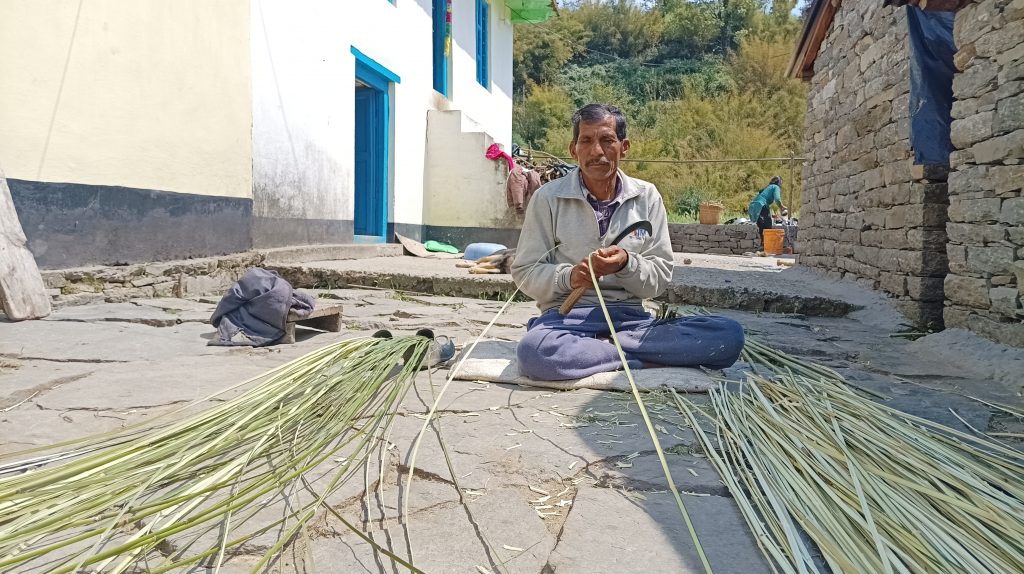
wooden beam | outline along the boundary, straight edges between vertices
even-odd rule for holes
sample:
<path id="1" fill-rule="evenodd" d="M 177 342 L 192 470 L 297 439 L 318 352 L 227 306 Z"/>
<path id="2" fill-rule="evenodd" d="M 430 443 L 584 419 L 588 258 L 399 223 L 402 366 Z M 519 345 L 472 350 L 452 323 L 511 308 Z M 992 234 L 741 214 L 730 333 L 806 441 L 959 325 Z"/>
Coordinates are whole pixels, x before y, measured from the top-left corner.
<path id="1" fill-rule="evenodd" d="M 841 0 L 817 0 L 802 35 L 798 49 L 790 65 L 788 73 L 791 77 L 808 80 L 813 76 L 813 66 L 821 46 L 831 27 L 836 11 L 841 4 Z"/>
<path id="2" fill-rule="evenodd" d="M 823 7 L 819 17 L 816 21 L 807 44 L 802 63 L 802 70 L 804 77 L 809 78 L 813 76 L 813 67 L 822 44 L 830 29 L 839 3 L 838 0 L 832 0 L 827 2 Z"/>
<path id="3" fill-rule="evenodd" d="M 33 256 L 27 247 L 27 240 L 15 209 L 9 187 L 1 169 L 0 171 L 0 296 L 6 316 L 10 320 L 20 320 L 41 318 L 49 315 L 51 311 L 50 304 L 43 281 Z"/>

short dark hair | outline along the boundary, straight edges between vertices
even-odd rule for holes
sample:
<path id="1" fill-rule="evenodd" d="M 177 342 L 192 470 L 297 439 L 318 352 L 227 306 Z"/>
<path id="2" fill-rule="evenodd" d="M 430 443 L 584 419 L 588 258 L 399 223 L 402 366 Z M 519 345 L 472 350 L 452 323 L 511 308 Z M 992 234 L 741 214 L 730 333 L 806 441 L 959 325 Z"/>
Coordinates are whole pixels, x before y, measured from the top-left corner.
<path id="1" fill-rule="evenodd" d="M 575 143 L 579 135 L 579 123 L 584 122 L 589 123 L 602 121 L 609 117 L 614 117 L 616 124 L 616 135 L 619 140 L 625 140 L 627 136 L 627 125 L 625 116 L 621 109 L 609 104 L 591 103 L 582 107 L 573 114 L 572 119 L 572 142 Z"/>

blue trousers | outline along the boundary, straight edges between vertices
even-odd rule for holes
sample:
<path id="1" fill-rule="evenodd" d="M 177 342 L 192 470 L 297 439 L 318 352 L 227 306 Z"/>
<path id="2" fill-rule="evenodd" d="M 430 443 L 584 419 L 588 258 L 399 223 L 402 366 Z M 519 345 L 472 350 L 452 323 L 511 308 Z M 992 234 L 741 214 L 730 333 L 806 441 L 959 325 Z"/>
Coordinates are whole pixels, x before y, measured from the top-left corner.
<path id="1" fill-rule="evenodd" d="M 630 369 L 641 369 L 645 365 L 694 367 L 701 366 L 713 369 L 727 368 L 737 360 L 744 346 L 743 328 L 735 320 L 717 316 L 700 316 L 657 321 L 643 307 L 632 305 L 609 306 L 609 312 Z M 529 321 L 526 334 L 517 346 L 518 367 L 521 373 L 535 380 L 561 380 L 581 378 L 595 373 L 618 370 L 622 364 L 610 336 L 608 325 L 599 306 L 575 307 L 568 315 L 562 316 L 556 307 Z"/>

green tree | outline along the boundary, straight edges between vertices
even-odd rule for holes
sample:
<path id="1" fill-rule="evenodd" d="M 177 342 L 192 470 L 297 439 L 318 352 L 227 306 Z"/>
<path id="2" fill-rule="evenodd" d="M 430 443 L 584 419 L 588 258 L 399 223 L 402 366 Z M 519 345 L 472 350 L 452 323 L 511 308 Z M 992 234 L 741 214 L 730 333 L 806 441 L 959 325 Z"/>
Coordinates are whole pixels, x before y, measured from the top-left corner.
<path id="1" fill-rule="evenodd" d="M 718 53 L 724 55 L 737 47 L 743 32 L 752 27 L 756 20 L 758 15 L 763 8 L 761 4 L 762 0 L 717 0 L 719 14 L 720 28 L 717 49 Z"/>
<path id="2" fill-rule="evenodd" d="M 537 87 L 513 109 L 513 139 L 527 147 L 541 149 L 549 149 L 548 135 L 550 130 L 569 124 L 574 108 L 573 102 L 559 86 L 542 86 Z"/>
<path id="3" fill-rule="evenodd" d="M 570 115 L 579 105 L 600 100 L 622 107 L 630 121 L 631 159 L 678 159 L 685 163 L 631 161 L 626 167 L 631 174 L 656 183 L 670 209 L 693 215 L 694 205 L 709 198 L 722 201 L 733 216 L 743 213 L 751 198 L 775 173 L 785 177 L 784 200 L 789 203 L 799 192 L 800 170 L 786 160 L 771 162 L 699 163 L 688 160 L 773 157 L 786 158 L 802 148 L 806 91 L 803 83 L 784 75 L 802 25 L 799 18 L 791 16 L 795 0 L 627 0 L 587 1 L 564 2 L 557 22 L 517 28 L 516 41 L 513 135 L 517 143 L 564 156 L 571 138 Z"/>
<path id="4" fill-rule="evenodd" d="M 555 83 L 563 67 L 574 57 L 582 53 L 592 33 L 573 18 L 557 18 L 541 25 L 519 25 L 515 31 L 513 58 L 513 77 L 516 95 L 521 98 L 525 98 L 535 86 Z"/>
<path id="5" fill-rule="evenodd" d="M 691 2 L 674 3 L 666 13 L 664 35 L 666 46 L 666 53 L 674 57 L 697 58 L 710 51 L 715 41 L 719 38 L 722 24 L 714 2 L 710 0 L 699 0 Z"/>
<path id="6" fill-rule="evenodd" d="M 567 15 L 581 24 L 592 33 L 586 45 L 588 61 L 594 63 L 605 62 L 617 59 L 644 59 L 652 57 L 662 41 L 663 19 L 662 12 L 655 10 L 645 10 L 630 0 L 617 0 L 607 3 L 588 3 Z"/>

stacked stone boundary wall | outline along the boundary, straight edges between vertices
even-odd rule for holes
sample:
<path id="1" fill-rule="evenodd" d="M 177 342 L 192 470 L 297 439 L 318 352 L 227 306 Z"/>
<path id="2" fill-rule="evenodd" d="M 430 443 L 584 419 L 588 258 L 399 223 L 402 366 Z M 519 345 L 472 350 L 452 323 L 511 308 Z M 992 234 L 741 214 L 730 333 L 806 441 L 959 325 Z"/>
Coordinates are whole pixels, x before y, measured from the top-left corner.
<path id="1" fill-rule="evenodd" d="M 759 244 L 756 226 L 748 224 L 718 225 L 692 224 L 669 224 L 669 231 L 673 252 L 721 254 L 741 254 L 755 250 Z"/>
<path id="2" fill-rule="evenodd" d="M 756 226 L 751 224 L 708 225 L 703 224 L 669 224 L 669 231 L 673 252 L 741 255 L 757 250 L 760 245 Z M 797 240 L 798 226 L 786 226 L 786 245 L 790 246 Z"/>

